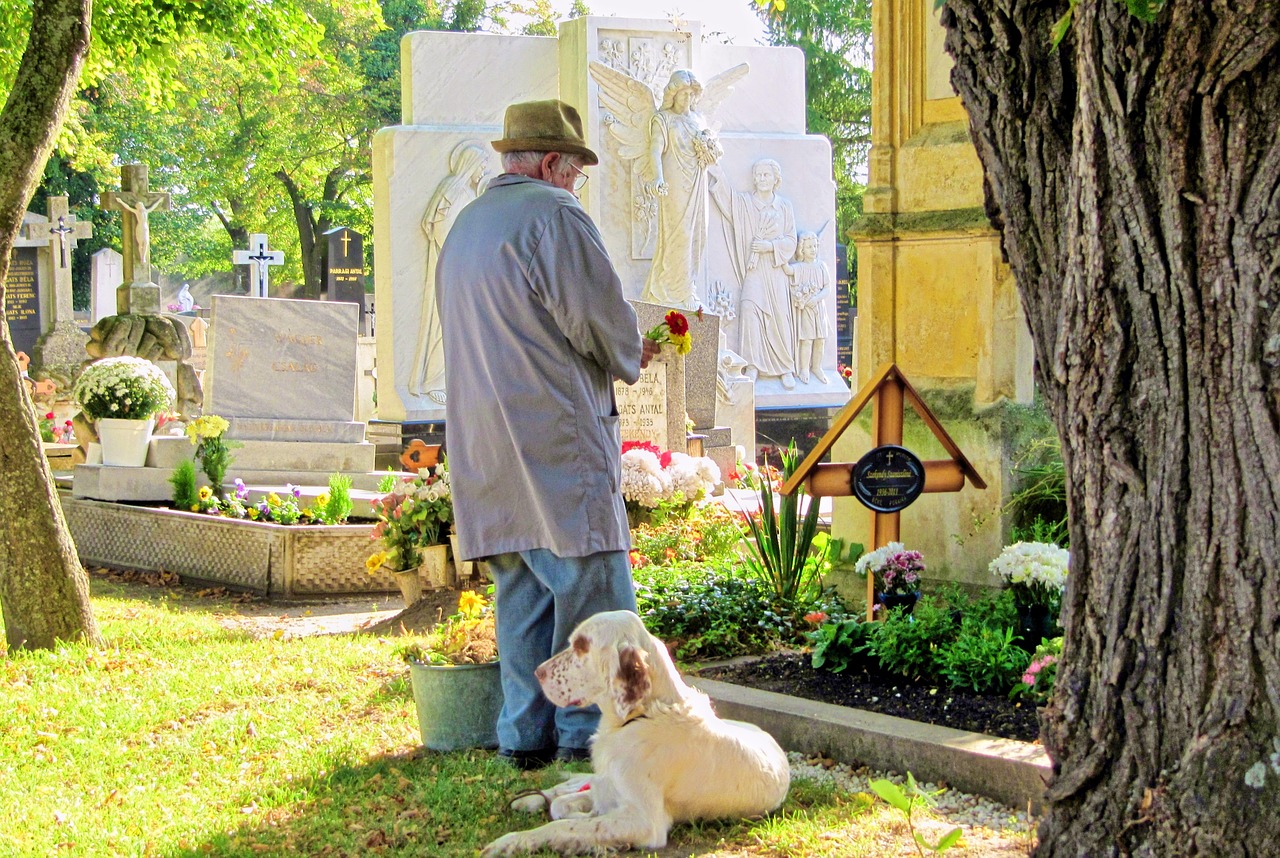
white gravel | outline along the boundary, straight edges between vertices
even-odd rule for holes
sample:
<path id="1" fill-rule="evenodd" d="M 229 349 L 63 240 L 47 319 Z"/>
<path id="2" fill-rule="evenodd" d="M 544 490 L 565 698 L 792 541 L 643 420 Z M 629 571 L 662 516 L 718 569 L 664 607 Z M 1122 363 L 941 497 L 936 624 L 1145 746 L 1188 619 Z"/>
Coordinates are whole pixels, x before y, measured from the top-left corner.
<path id="1" fill-rule="evenodd" d="M 930 796 L 932 814 L 952 824 L 969 828 L 983 828 L 999 831 L 1027 831 L 1030 824 L 1026 808 L 1018 810 L 988 798 L 963 792 L 933 783 L 917 781 L 917 786 Z M 870 780 L 886 779 L 905 788 L 906 776 L 901 774 L 874 771 L 867 767 L 853 767 L 825 758 L 790 752 L 788 756 L 793 779 L 806 779 L 821 783 L 833 782 L 841 789 L 854 793 L 873 793 L 869 785 Z"/>

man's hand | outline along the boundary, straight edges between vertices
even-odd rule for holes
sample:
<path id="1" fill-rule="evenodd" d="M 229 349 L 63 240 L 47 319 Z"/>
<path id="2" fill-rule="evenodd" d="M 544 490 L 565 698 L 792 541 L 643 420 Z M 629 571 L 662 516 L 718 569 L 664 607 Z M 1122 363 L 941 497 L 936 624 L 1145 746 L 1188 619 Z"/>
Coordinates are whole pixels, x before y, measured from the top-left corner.
<path id="1" fill-rule="evenodd" d="M 640 362 L 640 368 L 645 369 L 651 361 L 660 351 L 660 344 L 646 337 L 642 337 L 642 354 Z"/>

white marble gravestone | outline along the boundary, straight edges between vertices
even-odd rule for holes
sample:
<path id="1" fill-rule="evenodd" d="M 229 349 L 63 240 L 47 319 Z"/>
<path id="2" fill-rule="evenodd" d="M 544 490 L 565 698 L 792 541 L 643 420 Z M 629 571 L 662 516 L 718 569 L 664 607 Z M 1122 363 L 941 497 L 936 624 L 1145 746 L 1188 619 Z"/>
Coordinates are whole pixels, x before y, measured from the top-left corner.
<path id="1" fill-rule="evenodd" d="M 588 16 L 562 23 L 559 38 L 425 32 L 409 33 L 402 42 L 404 124 L 382 129 L 374 139 L 375 291 L 378 318 L 378 407 L 382 420 L 409 422 L 443 419 L 448 393 L 423 381 L 429 372 L 433 251 L 452 221 L 438 213 L 442 200 L 466 202 L 482 191 L 486 176 L 501 170 L 488 142 L 501 137 L 504 108 L 512 102 L 558 97 L 579 108 L 587 141 L 601 156 L 582 194 L 582 203 L 599 226 L 628 298 L 683 296 L 719 315 L 730 348 L 740 352 L 745 331 L 748 357 L 767 351 L 752 346 L 764 339 L 776 359 L 761 357 L 754 399 L 760 407 L 838 406 L 848 400 L 848 390 L 836 373 L 835 289 L 826 294 L 824 371 L 802 382 L 794 366 L 799 348 L 794 331 L 790 270 L 799 231 L 819 234 L 818 260 L 835 270 L 834 189 L 829 141 L 805 132 L 804 59 L 799 49 L 703 45 L 699 22 L 683 22 L 677 30 L 669 21 Z M 696 118 L 704 167 L 696 176 L 682 177 L 667 163 L 667 195 L 654 194 L 641 180 L 641 158 L 627 140 L 646 131 L 676 70 L 689 70 L 710 96 Z M 696 182 L 698 215 L 684 224 L 690 241 L 702 248 L 687 267 L 690 283 L 658 292 L 648 287 L 663 216 L 660 206 L 685 177 Z M 772 190 L 778 197 L 769 254 L 750 250 L 755 172 L 762 161 L 771 161 L 782 175 Z M 619 93 L 629 94 L 640 115 L 619 119 Z"/>
<path id="2" fill-rule="evenodd" d="M 239 440 L 284 440 L 325 442 L 362 442 L 365 425 L 355 421 L 358 306 L 347 303 L 218 295 L 214 297 L 206 360 L 204 412 L 224 417 L 232 424 L 227 436 Z"/>
<path id="3" fill-rule="evenodd" d="M 105 317 L 117 314 L 116 291 L 123 283 L 123 256 L 113 248 L 98 249 L 91 257 L 91 320 L 95 323 Z"/>

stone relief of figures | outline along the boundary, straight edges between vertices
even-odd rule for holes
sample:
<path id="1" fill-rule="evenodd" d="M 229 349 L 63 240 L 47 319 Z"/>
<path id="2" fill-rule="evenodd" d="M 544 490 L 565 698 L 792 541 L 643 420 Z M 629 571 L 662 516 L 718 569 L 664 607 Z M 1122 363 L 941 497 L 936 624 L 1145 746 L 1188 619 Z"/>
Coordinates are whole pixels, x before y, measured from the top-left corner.
<path id="1" fill-rule="evenodd" d="M 442 328 L 438 317 L 435 298 L 435 269 L 440 249 L 459 212 L 482 193 L 493 171 L 489 146 L 477 140 L 465 140 L 453 148 L 448 160 L 449 174 L 437 185 L 428 202 L 421 223 L 426 242 L 425 266 L 418 340 L 408 390 L 411 395 L 426 396 L 442 407 L 446 402 Z"/>
<path id="2" fill-rule="evenodd" d="M 601 102 L 607 112 L 604 120 L 611 133 L 620 141 L 619 158 L 639 165 L 638 175 L 642 187 L 632 211 L 642 214 L 648 201 L 656 201 L 656 234 L 651 267 L 642 296 L 644 301 L 691 309 L 702 306 L 698 291 L 705 278 L 705 254 L 708 226 L 708 169 L 717 163 L 724 152 L 708 119 L 749 70 L 745 62 L 715 75 L 704 86 L 692 71 L 683 68 L 671 72 L 659 103 L 637 69 L 649 73 L 653 67 L 653 55 L 633 56 L 631 75 L 597 62 L 590 62 L 591 75 L 598 84 Z"/>
<path id="3" fill-rule="evenodd" d="M 797 374 L 801 383 L 809 384 L 810 372 L 817 381 L 825 385 L 828 380 L 822 368 L 829 321 L 826 305 L 833 284 L 832 275 L 826 264 L 818 259 L 819 236 L 811 231 L 800 231 L 798 235 L 798 246 L 795 262 L 783 268 L 791 279 L 791 296 L 797 349 L 795 357 Z"/>
<path id="4" fill-rule="evenodd" d="M 781 165 L 773 159 L 760 159 L 752 167 L 753 191 L 733 192 L 718 167 L 710 176 L 711 196 L 722 216 L 725 236 L 735 276 L 740 284 L 739 301 L 739 352 L 747 363 L 745 374 L 754 380 L 760 377 L 778 377 L 784 389 L 791 390 L 796 386 L 796 337 L 790 279 L 787 270 L 798 245 L 792 202 L 777 193 L 782 181 Z"/>

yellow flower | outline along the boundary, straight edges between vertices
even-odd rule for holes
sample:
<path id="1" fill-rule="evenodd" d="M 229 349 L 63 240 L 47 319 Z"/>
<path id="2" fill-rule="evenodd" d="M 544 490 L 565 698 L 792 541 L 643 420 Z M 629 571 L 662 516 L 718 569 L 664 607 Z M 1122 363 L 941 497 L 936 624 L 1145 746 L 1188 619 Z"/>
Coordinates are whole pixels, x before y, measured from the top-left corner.
<path id="1" fill-rule="evenodd" d="M 198 504 L 194 504 L 189 508 L 194 512 L 199 512 L 200 508 Z"/>
<path id="2" fill-rule="evenodd" d="M 207 486 L 201 486 L 198 493 L 200 501 L 205 501 L 209 500 L 213 494 L 211 487 Z"/>
<path id="3" fill-rule="evenodd" d="M 329 495 L 326 493 L 321 493 L 316 499 L 316 505 L 322 507 L 328 505 L 329 501 Z"/>
<path id="4" fill-rule="evenodd" d="M 267 497 L 267 502 L 269 506 L 277 506 L 281 504 L 281 499 L 276 493 L 272 492 Z"/>
<path id="5" fill-rule="evenodd" d="M 687 333 L 685 334 L 674 334 L 670 335 L 670 342 L 676 346 L 677 353 L 681 355 L 686 355 L 691 351 L 692 345 L 692 336 Z"/>
<path id="6" fill-rule="evenodd" d="M 459 602 L 459 611 L 464 617 L 472 618 L 476 617 L 487 606 L 487 602 L 484 597 L 473 591 L 465 591 L 460 595 Z"/>
<path id="7" fill-rule="evenodd" d="M 386 561 L 388 557 L 387 552 L 377 552 L 366 559 L 365 564 L 367 572 L 371 575 L 375 575 L 378 570 Z"/>

